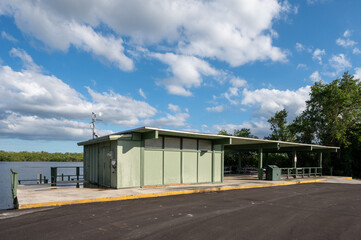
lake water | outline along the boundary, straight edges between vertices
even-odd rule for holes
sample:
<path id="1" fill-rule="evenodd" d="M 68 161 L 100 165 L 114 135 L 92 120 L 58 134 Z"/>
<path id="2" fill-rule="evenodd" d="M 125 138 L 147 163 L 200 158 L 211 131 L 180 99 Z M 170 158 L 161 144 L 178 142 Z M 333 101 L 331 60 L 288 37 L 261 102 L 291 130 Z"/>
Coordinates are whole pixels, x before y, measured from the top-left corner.
<path id="1" fill-rule="evenodd" d="M 45 175 L 47 179 L 50 179 L 50 167 L 82 167 L 84 162 L 0 162 L 0 209 L 9 209 L 13 208 L 13 205 L 11 189 L 11 177 L 10 170 L 11 168 L 18 172 L 19 180 L 36 179 L 38 174 L 42 174 L 43 178 Z M 63 169 L 58 169 L 58 173 L 71 174 L 75 174 L 75 169 L 69 168 L 65 168 Z M 83 175 L 82 168 L 80 174 Z M 33 184 L 37 182 L 32 182 Z"/>

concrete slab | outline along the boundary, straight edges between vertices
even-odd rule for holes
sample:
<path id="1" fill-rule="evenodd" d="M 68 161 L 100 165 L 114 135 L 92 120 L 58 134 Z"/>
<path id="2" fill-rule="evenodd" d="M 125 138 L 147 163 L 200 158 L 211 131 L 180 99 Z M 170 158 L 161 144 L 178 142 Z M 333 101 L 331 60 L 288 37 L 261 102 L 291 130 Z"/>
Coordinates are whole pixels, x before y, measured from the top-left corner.
<path id="1" fill-rule="evenodd" d="M 232 176 L 226 176 L 223 183 L 218 183 L 183 185 L 164 186 L 139 188 L 117 189 L 87 188 L 73 188 L 57 186 L 58 187 L 51 187 L 48 185 L 40 185 L 32 186 L 20 185 L 18 190 L 19 208 L 21 209 L 39 207 L 44 207 L 96 202 L 116 201 L 121 200 L 177 195 L 197 193 L 217 191 L 221 191 L 241 189 L 278 186 L 285 185 L 290 185 L 302 183 L 312 183 L 320 181 L 345 183 L 361 183 L 360 181 L 337 177 L 326 177 L 295 179 L 276 181 L 263 181 L 257 180 L 255 176 L 246 176 L 234 175 Z"/>

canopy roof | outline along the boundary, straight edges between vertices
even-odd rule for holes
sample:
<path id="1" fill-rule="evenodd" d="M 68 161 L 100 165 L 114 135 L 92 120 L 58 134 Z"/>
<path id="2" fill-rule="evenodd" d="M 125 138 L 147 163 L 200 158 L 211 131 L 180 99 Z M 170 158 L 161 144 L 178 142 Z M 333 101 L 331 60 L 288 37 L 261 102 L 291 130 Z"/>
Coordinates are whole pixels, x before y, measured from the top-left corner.
<path id="1" fill-rule="evenodd" d="M 165 129 L 150 127 L 142 127 L 138 128 L 120 132 L 78 143 L 78 145 L 88 145 L 101 142 L 115 140 L 126 137 L 133 137 L 141 135 L 146 138 L 158 138 L 159 135 L 168 136 L 190 138 L 194 138 L 211 140 L 215 142 L 215 144 L 223 144 L 226 150 L 247 151 L 254 151 L 262 148 L 262 152 L 274 152 L 297 151 L 328 151 L 337 152 L 338 147 L 326 146 L 312 144 L 308 144 L 289 142 L 282 141 L 251 138 L 221 135 L 204 133 L 200 133 L 184 131 Z"/>

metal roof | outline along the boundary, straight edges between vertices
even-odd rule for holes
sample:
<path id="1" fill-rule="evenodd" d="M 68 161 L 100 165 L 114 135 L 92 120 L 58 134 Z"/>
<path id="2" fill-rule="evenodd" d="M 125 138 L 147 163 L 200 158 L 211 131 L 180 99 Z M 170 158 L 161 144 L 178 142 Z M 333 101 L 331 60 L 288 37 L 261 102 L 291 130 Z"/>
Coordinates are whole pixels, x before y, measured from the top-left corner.
<path id="1" fill-rule="evenodd" d="M 237 147 L 249 150 L 262 147 L 267 148 L 277 149 L 294 148 L 300 148 L 309 149 L 309 151 L 316 150 L 332 150 L 337 151 L 338 147 L 326 146 L 313 144 L 309 144 L 289 142 L 282 141 L 261 139 L 242 137 L 230 136 L 214 134 L 193 132 L 176 130 L 164 129 L 144 126 L 139 128 L 132 129 L 112 134 L 98 138 L 78 143 L 78 145 L 87 145 L 107 141 L 115 140 L 126 137 L 131 137 L 131 133 L 145 133 L 154 131 L 158 131 L 158 135 L 169 136 L 173 136 L 189 138 L 193 138 L 213 140 L 223 140 L 229 139 L 230 141 L 224 145 L 227 147 L 237 148 Z"/>

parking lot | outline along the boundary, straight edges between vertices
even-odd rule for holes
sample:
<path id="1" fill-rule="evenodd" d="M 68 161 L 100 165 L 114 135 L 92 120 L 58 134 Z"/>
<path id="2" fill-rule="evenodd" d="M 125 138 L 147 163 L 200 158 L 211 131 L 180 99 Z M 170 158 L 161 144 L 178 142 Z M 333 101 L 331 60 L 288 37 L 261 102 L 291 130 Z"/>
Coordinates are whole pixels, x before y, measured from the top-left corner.
<path id="1" fill-rule="evenodd" d="M 361 233 L 361 189 L 359 184 L 320 183 L 287 186 L 227 191 L 144 199 L 62 206 L 45 209 L 41 208 L 30 210 L 13 210 L 14 215 L 21 215 L 0 220 L 0 239 L 360 239 Z"/>

